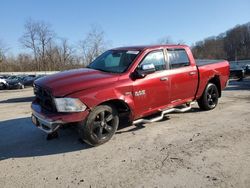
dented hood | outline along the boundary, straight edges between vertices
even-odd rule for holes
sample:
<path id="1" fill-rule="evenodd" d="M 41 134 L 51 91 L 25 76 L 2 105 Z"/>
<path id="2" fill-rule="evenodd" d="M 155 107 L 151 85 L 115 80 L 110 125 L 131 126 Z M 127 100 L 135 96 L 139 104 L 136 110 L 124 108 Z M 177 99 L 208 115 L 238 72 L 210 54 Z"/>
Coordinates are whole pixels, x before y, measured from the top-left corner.
<path id="1" fill-rule="evenodd" d="M 35 81 L 35 84 L 39 86 L 47 89 L 51 92 L 53 96 L 61 97 L 72 93 L 90 88 L 96 87 L 101 85 L 114 83 L 114 82 L 118 80 L 119 74 L 115 74 L 103 72 L 96 70 L 85 68 L 81 68 L 83 69 L 77 69 L 65 71 L 41 78 Z"/>

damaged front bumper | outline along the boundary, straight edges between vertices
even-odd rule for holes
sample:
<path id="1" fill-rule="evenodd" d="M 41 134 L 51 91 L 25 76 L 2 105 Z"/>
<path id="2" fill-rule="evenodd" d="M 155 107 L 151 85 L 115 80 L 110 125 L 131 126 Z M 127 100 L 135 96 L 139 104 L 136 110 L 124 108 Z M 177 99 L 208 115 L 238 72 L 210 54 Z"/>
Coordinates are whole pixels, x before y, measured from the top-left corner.
<path id="1" fill-rule="evenodd" d="M 61 125 L 65 124 L 65 122 L 58 120 L 54 121 L 50 119 L 45 118 L 38 116 L 40 115 L 33 112 L 31 118 L 34 125 L 45 132 L 49 134 L 50 133 L 54 132 L 59 128 L 60 128 Z"/>
<path id="2" fill-rule="evenodd" d="M 31 105 L 32 112 L 31 119 L 34 125 L 38 128 L 49 134 L 50 133 L 54 132 L 59 129 L 62 125 L 72 123 L 76 123 L 84 121 L 87 116 L 89 113 L 89 111 L 87 110 L 82 112 L 68 113 L 52 113 L 44 112 L 39 104 L 34 101 L 33 102 Z"/>

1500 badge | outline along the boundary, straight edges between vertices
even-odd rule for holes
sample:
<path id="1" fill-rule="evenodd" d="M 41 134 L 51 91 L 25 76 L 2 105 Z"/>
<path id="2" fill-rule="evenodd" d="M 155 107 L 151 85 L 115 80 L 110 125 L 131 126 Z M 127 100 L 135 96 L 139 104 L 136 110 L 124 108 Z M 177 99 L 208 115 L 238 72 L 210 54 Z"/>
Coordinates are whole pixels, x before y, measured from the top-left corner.
<path id="1" fill-rule="evenodd" d="M 134 92 L 134 96 L 141 96 L 146 94 L 145 91 L 146 90 L 139 90 L 141 91 L 136 91 Z"/>

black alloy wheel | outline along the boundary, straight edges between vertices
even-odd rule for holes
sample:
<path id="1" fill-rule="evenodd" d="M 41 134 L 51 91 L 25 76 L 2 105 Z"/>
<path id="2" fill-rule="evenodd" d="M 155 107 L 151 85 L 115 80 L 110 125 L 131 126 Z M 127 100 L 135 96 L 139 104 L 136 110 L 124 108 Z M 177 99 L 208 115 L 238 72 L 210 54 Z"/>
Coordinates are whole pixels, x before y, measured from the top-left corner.
<path id="1" fill-rule="evenodd" d="M 111 138 L 115 133 L 118 127 L 119 121 L 119 119 L 117 111 L 114 106 L 110 105 L 101 105 L 96 107 L 93 111 L 91 111 L 85 122 L 79 125 L 79 132 L 82 139 L 87 143 L 93 146 L 96 146 L 104 143 L 110 140 Z"/>
<path id="2" fill-rule="evenodd" d="M 218 100 L 218 92 L 216 86 L 212 85 L 214 86 L 210 86 L 208 89 L 207 94 L 207 100 L 209 108 L 215 108 L 216 104 L 217 106 Z"/>
<path id="3" fill-rule="evenodd" d="M 217 106 L 218 102 L 219 94 L 218 89 L 216 85 L 212 83 L 209 83 L 206 87 L 206 88 L 203 93 L 200 99 L 197 100 L 199 107 L 203 110 L 211 110 L 215 108 Z"/>

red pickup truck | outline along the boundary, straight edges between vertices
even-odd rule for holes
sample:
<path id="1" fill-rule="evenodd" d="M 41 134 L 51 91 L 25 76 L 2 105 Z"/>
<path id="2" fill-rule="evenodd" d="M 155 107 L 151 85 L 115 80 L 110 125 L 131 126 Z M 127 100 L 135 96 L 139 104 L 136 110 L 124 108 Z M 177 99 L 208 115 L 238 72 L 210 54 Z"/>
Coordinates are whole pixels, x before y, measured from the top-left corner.
<path id="1" fill-rule="evenodd" d="M 32 121 L 39 128 L 48 133 L 53 133 L 63 125 L 75 123 L 78 127 L 79 132 L 82 139 L 89 144 L 95 146 L 105 143 L 114 135 L 118 127 L 120 118 L 124 117 L 130 122 L 134 124 L 152 122 L 162 119 L 165 114 L 172 112 L 183 112 L 189 110 L 193 101 L 197 101 L 199 106 L 203 110 L 210 110 L 215 108 L 221 95 L 221 91 L 226 87 L 229 77 L 229 63 L 224 60 L 201 60 L 195 61 L 189 47 L 184 45 L 159 45 L 155 46 L 147 46 L 125 47 L 108 50 L 98 57 L 86 68 L 65 71 L 36 80 L 34 86 L 34 92 L 36 97 L 32 104 Z M 151 116 L 158 113 L 158 116 Z"/>

